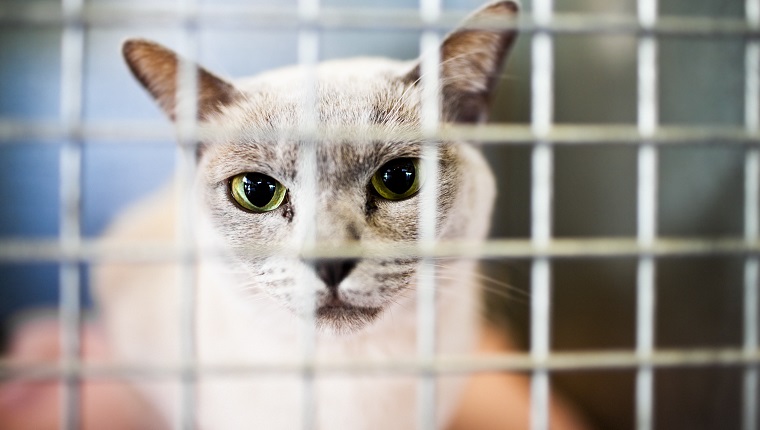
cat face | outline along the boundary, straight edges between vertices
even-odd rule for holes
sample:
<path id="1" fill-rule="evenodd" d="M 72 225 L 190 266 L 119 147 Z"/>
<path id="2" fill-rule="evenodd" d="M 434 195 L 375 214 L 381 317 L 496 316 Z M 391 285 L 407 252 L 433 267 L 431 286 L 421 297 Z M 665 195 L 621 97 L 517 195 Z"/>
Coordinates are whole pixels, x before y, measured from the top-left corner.
<path id="1" fill-rule="evenodd" d="M 318 71 L 320 82 L 316 96 L 320 129 L 327 135 L 330 129 L 355 130 L 356 139 L 338 137 L 305 142 L 288 137 L 292 130 L 301 128 L 308 119 L 299 106 L 304 95 L 297 90 L 303 74 L 298 69 L 280 71 L 241 85 L 251 97 L 210 121 L 211 127 L 221 127 L 228 118 L 243 118 L 233 137 L 204 143 L 200 165 L 201 177 L 209 179 L 203 184 L 205 201 L 214 228 L 234 250 L 238 260 L 260 279 L 264 290 L 290 309 L 296 310 L 303 301 L 298 292 L 311 287 L 316 297 L 317 324 L 336 330 L 359 327 L 376 317 L 393 302 L 400 301 L 415 283 L 417 258 L 369 258 L 310 261 L 294 256 L 257 257 L 248 251 L 257 244 L 272 244 L 297 249 L 312 236 L 315 243 L 338 247 L 346 243 L 368 246 L 391 246 L 398 243 L 414 243 L 419 237 L 420 193 L 415 187 L 428 186 L 436 193 L 438 236 L 452 238 L 464 235 L 461 227 L 470 223 L 471 211 L 482 209 L 463 204 L 463 191 L 478 186 L 462 172 L 461 145 L 446 143 L 438 145 L 438 184 L 428 184 L 423 162 L 424 145 L 421 141 L 368 140 L 361 138 L 363 130 L 387 130 L 389 136 L 401 129 L 414 130 L 419 128 L 419 89 L 404 80 L 409 64 L 366 60 L 357 62 L 347 61 L 323 64 Z M 274 209 L 262 213 L 235 200 L 236 178 L 249 172 L 261 174 L 278 182 L 287 191 Z M 382 176 L 389 181 L 397 193 L 388 195 Z M 267 187 L 262 197 L 263 205 L 270 201 Z M 245 112 L 266 112 L 265 116 L 250 116 Z M 305 167 L 308 162 L 315 162 L 315 168 Z M 249 175 L 253 181 L 261 180 L 260 176 Z M 335 82 L 336 73 L 345 78 Z M 487 198 L 482 204 L 491 206 Z"/>
<path id="2" fill-rule="evenodd" d="M 205 217 L 219 241 L 234 256 L 228 264 L 251 279 L 255 294 L 264 293 L 295 313 L 303 312 L 303 290 L 314 292 L 317 326 L 342 333 L 364 327 L 388 308 L 413 296 L 419 263 L 416 257 L 380 257 L 307 260 L 295 252 L 261 254 L 252 250 L 269 247 L 296 250 L 308 243 L 333 247 L 352 245 L 390 249 L 400 243 L 413 243 L 420 239 L 421 195 L 435 194 L 435 239 L 481 239 L 486 233 L 494 193 L 493 178 L 474 146 L 459 142 L 437 142 L 434 161 L 430 161 L 425 142 L 410 136 L 420 136 L 422 88 L 419 82 L 420 67 L 414 63 L 363 59 L 322 63 L 312 73 L 297 67 L 271 72 L 233 85 L 199 68 L 198 115 L 202 141 L 199 147 L 198 192 Z M 449 123 L 483 119 L 503 58 L 515 35 L 511 31 L 462 28 L 448 36 L 441 47 L 441 117 Z M 148 41 L 129 41 L 125 46 L 125 56 L 133 72 L 173 119 L 177 105 L 176 54 Z M 474 27 L 485 19 L 512 18 L 517 10 L 512 2 L 500 2 L 484 7 L 466 22 Z M 316 132 L 307 139 L 300 132 L 305 129 Z"/>

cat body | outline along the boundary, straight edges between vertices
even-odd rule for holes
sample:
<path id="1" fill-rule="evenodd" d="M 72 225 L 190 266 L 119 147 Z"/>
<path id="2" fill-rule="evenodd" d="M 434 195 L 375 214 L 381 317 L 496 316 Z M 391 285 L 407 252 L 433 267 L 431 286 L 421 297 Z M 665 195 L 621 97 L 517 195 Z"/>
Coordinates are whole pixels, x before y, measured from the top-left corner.
<path id="1" fill-rule="evenodd" d="M 191 211 L 191 233 L 199 251 L 189 271 L 176 262 L 138 265 L 108 262 L 94 272 L 95 293 L 117 362 L 132 365 L 175 366 L 182 361 L 183 294 L 194 284 L 194 341 L 197 364 L 206 368 L 239 370 L 200 373 L 196 379 L 197 408 L 194 412 L 200 429 L 293 429 L 303 427 L 306 395 L 313 400 L 313 429 L 405 429 L 417 426 L 417 375 L 408 372 L 356 371 L 316 372 L 308 379 L 299 371 L 256 372 L 254 367 L 299 363 L 307 346 L 304 315 L 315 314 L 314 353 L 317 363 L 413 361 L 418 355 L 416 287 L 424 261 L 414 256 L 374 256 L 311 261 L 297 252 L 313 242 L 337 249 L 348 243 L 388 250 L 399 244 L 413 244 L 420 239 L 421 194 L 435 192 L 435 239 L 481 241 L 487 233 L 496 186 L 487 164 L 477 147 L 465 142 L 438 142 L 436 175 L 422 171 L 425 144 L 418 140 L 368 140 L 359 137 L 386 129 L 389 135 L 420 133 L 422 94 L 417 63 L 377 59 L 356 59 L 320 63 L 314 71 L 314 90 L 305 85 L 311 74 L 296 66 L 230 84 L 198 68 L 198 133 L 201 137 L 196 177 L 193 184 L 174 184 L 122 214 L 106 237 L 119 243 L 176 242 L 180 211 Z M 499 69 L 515 33 L 504 30 L 461 29 L 448 37 L 441 47 L 442 119 L 448 122 L 472 121 L 483 116 Z M 480 294 L 474 260 L 449 258 L 434 261 L 437 315 L 436 352 L 443 355 L 467 355 L 473 353 L 479 334 Z M 173 120 L 182 96 L 176 81 L 178 62 L 176 54 L 151 42 L 135 40 L 125 44 L 125 57 L 133 72 Z M 181 390 L 177 380 L 146 380 L 139 384 L 171 424 L 180 419 Z M 438 376 L 436 417 L 442 428 L 454 412 L 464 377 Z M 236 183 L 246 180 L 245 194 L 254 189 L 250 178 L 264 178 L 278 202 L 265 210 L 240 199 Z M 469 20 L 513 17 L 517 10 L 513 2 L 498 2 L 483 8 Z M 380 182 L 400 173 L 417 178 L 406 194 L 389 194 Z M 315 129 L 315 136 L 338 136 L 306 140 L 297 134 L 302 129 Z M 341 137 L 337 132 L 349 128 L 358 138 Z M 175 188 L 191 185 L 191 197 Z M 305 107 L 304 100 L 316 100 L 313 111 Z M 256 252 L 269 247 L 283 252 Z"/>
<path id="2" fill-rule="evenodd" d="M 219 367 L 242 365 L 293 363 L 303 356 L 300 321 L 287 309 L 265 295 L 249 300 L 237 287 L 251 282 L 247 274 L 231 273 L 229 269 L 210 258 L 197 265 L 197 357 L 200 364 Z M 111 264 L 96 270 L 99 302 L 117 356 L 123 364 L 163 368 L 181 363 L 181 269 L 178 265 L 162 264 L 134 267 Z M 199 385 L 200 429 L 230 429 L 243 428 L 292 429 L 300 427 L 304 383 L 300 372 L 201 377 Z M 317 401 L 317 428 L 414 428 L 416 416 L 416 378 L 406 373 L 399 374 L 376 372 L 366 374 L 349 372 L 316 376 L 314 397 Z M 318 361 L 352 360 L 376 362 L 415 359 L 417 351 L 415 295 L 413 291 L 395 307 L 362 330 L 351 334 L 317 333 L 315 354 Z M 438 268 L 452 279 L 438 280 L 436 287 L 443 290 L 437 302 L 438 324 L 437 350 L 442 354 L 464 355 L 472 352 L 478 333 L 480 297 L 472 261 L 457 261 Z M 111 229 L 110 238 L 121 243 L 162 240 L 169 243 L 175 230 L 176 189 L 166 188 L 141 205 L 131 209 Z M 143 387 L 170 421 L 179 417 L 180 384 L 159 381 L 143 381 Z M 462 382 L 461 378 L 442 378 L 438 403 L 441 424 L 450 417 Z M 489 175 L 478 193 L 488 201 L 494 188 Z M 473 168 L 486 168 L 481 157 L 473 157 Z M 480 226 L 488 225 L 485 216 Z"/>

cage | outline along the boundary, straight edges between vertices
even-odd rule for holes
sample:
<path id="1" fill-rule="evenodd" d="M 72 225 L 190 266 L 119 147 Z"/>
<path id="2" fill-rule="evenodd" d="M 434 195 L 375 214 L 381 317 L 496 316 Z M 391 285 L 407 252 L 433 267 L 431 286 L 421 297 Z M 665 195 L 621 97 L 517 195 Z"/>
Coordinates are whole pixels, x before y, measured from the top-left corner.
<path id="1" fill-rule="evenodd" d="M 567 1 L 523 0 L 518 40 L 510 57 L 488 125 L 460 130 L 469 139 L 479 141 L 497 177 L 499 192 L 489 240 L 481 246 L 452 250 L 444 245 L 427 251 L 432 256 L 455 252 L 477 259 L 493 284 L 487 288 L 488 315 L 515 335 L 515 352 L 455 363 L 436 359 L 432 345 L 421 342 L 421 360 L 408 366 L 420 375 L 419 428 L 434 428 L 435 401 L 430 375 L 439 372 L 505 371 L 530 375 L 531 429 L 549 429 L 549 386 L 563 394 L 594 428 L 758 428 L 758 230 L 760 187 L 760 83 L 760 1 L 707 0 Z M 171 177 L 176 166 L 182 176 L 192 170 L 192 150 L 176 148 L 172 127 L 133 82 L 119 56 L 121 40 L 132 35 L 156 39 L 229 76 L 246 76 L 282 65 L 361 55 L 411 58 L 437 44 L 442 34 L 482 2 L 473 0 L 371 2 L 362 0 L 242 1 L 165 0 L 152 2 L 107 0 L 3 1 L 0 5 L 0 185 L 0 326 L 7 344 L 17 317 L 39 307 L 55 307 L 60 324 L 61 359 L 44 365 L 0 359 L 0 384 L 50 380 L 61 384 L 60 428 L 73 429 L 81 426 L 81 385 L 90 378 L 145 378 L 140 369 L 96 368 L 82 363 L 83 326 L 90 311 L 88 268 L 108 258 L 125 258 L 122 252 L 100 246 L 97 238 L 115 214 Z M 193 384 L 201 369 L 183 365 L 165 371 L 182 383 L 183 428 L 193 428 Z M 180 254 L 147 247 L 138 257 L 147 260 Z M 431 336 L 436 316 L 428 313 L 428 326 L 417 329 Z M 306 365 L 289 370 L 308 378 Z M 194 320 L 190 310 L 184 314 L 186 327 Z M 189 361 L 192 365 L 192 345 L 185 345 Z"/>

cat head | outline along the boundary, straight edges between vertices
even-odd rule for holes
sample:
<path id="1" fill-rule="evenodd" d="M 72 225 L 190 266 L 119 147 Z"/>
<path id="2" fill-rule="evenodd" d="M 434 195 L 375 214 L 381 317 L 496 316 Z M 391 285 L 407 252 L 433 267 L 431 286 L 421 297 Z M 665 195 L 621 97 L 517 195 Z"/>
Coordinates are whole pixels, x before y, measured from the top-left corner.
<path id="1" fill-rule="evenodd" d="M 215 237 L 234 254 L 233 269 L 245 274 L 239 283 L 252 286 L 253 294 L 264 294 L 298 313 L 304 301 L 298 292 L 308 288 L 315 294 L 317 323 L 320 328 L 341 332 L 356 330 L 377 319 L 383 311 L 413 296 L 420 259 L 373 257 L 308 261 L 295 255 L 264 255 L 251 250 L 269 246 L 291 246 L 294 250 L 308 242 L 338 247 L 347 243 L 391 249 L 396 244 L 413 243 L 421 238 L 420 220 L 424 196 L 435 196 L 435 240 L 480 240 L 486 235 L 495 192 L 492 175 L 476 147 L 464 142 L 436 142 L 436 161 L 429 162 L 425 144 L 419 137 L 423 119 L 423 88 L 420 61 L 406 62 L 378 59 L 354 59 L 320 63 L 311 71 L 299 66 L 278 70 L 235 82 L 226 81 L 201 68 L 196 68 L 197 85 L 196 110 L 199 136 L 198 196 Z M 444 39 L 440 48 L 439 87 L 439 118 L 445 123 L 484 121 L 505 56 L 517 34 L 496 24 L 514 19 L 518 8 L 513 1 L 501 1 L 484 6 Z M 130 40 L 124 44 L 124 55 L 131 71 L 174 121 L 189 92 L 178 89 L 181 59 L 173 52 L 150 41 Z M 305 138 L 303 129 L 315 133 Z"/>

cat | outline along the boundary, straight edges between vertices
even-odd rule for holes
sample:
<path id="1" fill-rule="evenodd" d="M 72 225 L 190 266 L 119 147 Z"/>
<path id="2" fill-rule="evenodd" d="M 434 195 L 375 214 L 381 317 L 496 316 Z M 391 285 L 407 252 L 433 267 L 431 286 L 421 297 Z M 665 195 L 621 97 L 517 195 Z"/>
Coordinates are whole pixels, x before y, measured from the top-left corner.
<path id="1" fill-rule="evenodd" d="M 265 252 L 278 249 L 298 249 L 310 240 L 334 247 L 349 244 L 393 250 L 395 245 L 414 244 L 420 237 L 421 188 L 436 191 L 436 241 L 481 241 L 487 236 L 495 193 L 495 181 L 479 148 L 470 142 L 438 142 L 437 175 L 425 170 L 424 142 L 359 138 L 374 129 L 420 136 L 422 93 L 420 62 L 367 58 L 320 62 L 314 70 L 313 113 L 303 101 L 311 99 L 304 83 L 309 75 L 303 67 L 290 67 L 231 83 L 197 66 L 197 163 L 194 183 L 171 185 L 124 212 L 108 230 L 104 239 L 122 244 L 176 241 L 179 211 L 192 212 L 191 231 L 199 249 L 192 272 L 195 284 L 195 353 L 200 366 L 215 366 L 295 362 L 303 356 L 303 318 L 313 312 L 316 326 L 314 352 L 317 361 L 415 359 L 417 352 L 417 320 L 416 288 L 422 263 L 420 257 L 382 256 L 309 261 L 293 252 Z M 94 269 L 93 284 L 98 308 L 118 363 L 164 367 L 181 363 L 182 270 L 179 263 L 154 262 L 142 265 L 107 261 Z M 441 42 L 440 55 L 441 125 L 484 121 L 503 62 L 516 37 L 516 31 L 492 25 L 515 19 L 519 7 L 514 1 L 500 1 L 484 5 Z M 302 373 L 216 373 L 198 375 L 196 420 L 199 429 L 302 429 L 305 384 Z M 412 373 L 338 373 L 315 374 L 313 381 L 313 429 L 408 429 L 417 426 L 417 377 Z M 474 351 L 481 324 L 476 263 L 471 259 L 435 260 L 437 299 L 436 351 L 441 354 L 466 355 Z M 130 70 L 171 119 L 176 120 L 186 92 L 177 92 L 180 58 L 169 49 L 147 40 L 133 39 L 124 43 L 123 53 Z M 181 415 L 179 383 L 160 379 L 139 381 L 139 387 L 174 426 Z M 464 377 L 437 377 L 436 423 L 442 429 L 453 415 Z M 320 133 L 349 129 L 357 135 L 301 141 L 296 130 L 308 124 L 311 112 L 318 118 L 313 128 Z M 176 187 L 190 186 L 193 195 L 182 201 Z M 315 309 L 306 309 L 303 288 L 312 293 Z"/>

